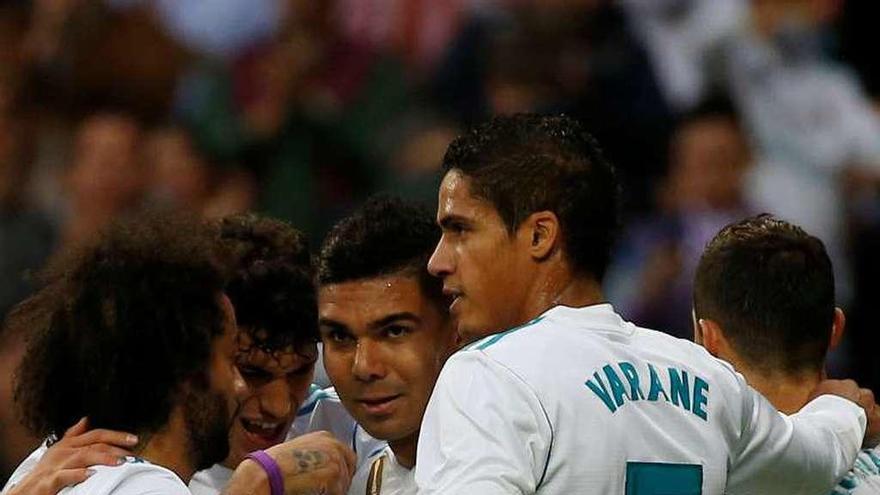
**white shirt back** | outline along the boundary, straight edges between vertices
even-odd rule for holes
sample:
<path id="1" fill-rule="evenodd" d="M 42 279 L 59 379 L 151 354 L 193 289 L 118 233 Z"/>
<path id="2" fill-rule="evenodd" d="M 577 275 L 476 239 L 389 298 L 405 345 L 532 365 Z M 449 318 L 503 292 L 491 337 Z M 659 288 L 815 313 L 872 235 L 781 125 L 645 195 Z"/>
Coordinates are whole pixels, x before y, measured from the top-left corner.
<path id="1" fill-rule="evenodd" d="M 696 344 L 626 323 L 607 304 L 581 308 L 555 307 L 525 326 L 485 338 L 452 356 L 445 366 L 434 389 L 422 424 L 415 477 L 421 494 L 479 493 L 483 495 L 521 493 L 561 494 L 580 493 L 646 495 L 655 494 L 826 493 L 854 461 L 864 432 L 865 416 L 858 406 L 838 397 L 822 396 L 791 417 L 782 416 L 728 365 L 716 359 Z"/>
<path id="2" fill-rule="evenodd" d="M 91 466 L 95 473 L 82 483 L 62 489 L 58 495 L 190 495 L 189 489 L 176 474 L 165 468 L 136 457 L 127 457 L 126 462 L 118 466 Z M 47 448 L 44 444 L 32 453 L 19 467 L 13 474 L 3 492 L 16 484 L 32 470 L 46 452 Z"/>

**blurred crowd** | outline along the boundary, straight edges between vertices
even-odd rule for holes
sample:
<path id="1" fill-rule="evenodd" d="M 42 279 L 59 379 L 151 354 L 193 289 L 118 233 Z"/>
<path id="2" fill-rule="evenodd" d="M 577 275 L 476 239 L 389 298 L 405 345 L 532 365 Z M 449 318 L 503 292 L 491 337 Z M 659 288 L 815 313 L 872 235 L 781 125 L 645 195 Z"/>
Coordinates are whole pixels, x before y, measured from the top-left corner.
<path id="1" fill-rule="evenodd" d="M 438 167 L 447 143 L 461 130 L 492 115 L 524 111 L 564 112 L 582 119 L 617 166 L 624 184 L 625 216 L 615 263 L 606 281 L 607 295 L 623 314 L 641 324 L 690 337 L 691 278 L 700 252 L 718 228 L 747 214 L 766 211 L 796 223 L 824 240 L 835 263 L 838 300 L 851 316 L 846 342 L 833 360 L 832 374 L 851 376 L 880 391 L 880 360 L 876 360 L 872 337 L 880 317 L 874 300 L 880 275 L 880 85 L 880 66 L 873 53 L 875 7 L 866 1 L 815 0 L 0 0 L 0 315 L 29 291 L 27 273 L 68 244 L 86 239 L 118 214 L 145 207 L 194 211 L 213 218 L 251 209 L 288 220 L 318 243 L 327 227 L 374 191 L 389 190 L 412 199 L 435 201 Z"/>

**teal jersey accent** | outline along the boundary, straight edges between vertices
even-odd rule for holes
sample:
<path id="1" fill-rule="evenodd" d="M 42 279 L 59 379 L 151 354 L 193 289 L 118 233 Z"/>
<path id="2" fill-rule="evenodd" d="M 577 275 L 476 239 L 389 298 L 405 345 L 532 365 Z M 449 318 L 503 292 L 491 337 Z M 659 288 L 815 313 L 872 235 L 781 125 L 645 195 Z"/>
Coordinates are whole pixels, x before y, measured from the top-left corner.
<path id="1" fill-rule="evenodd" d="M 855 492 L 857 488 L 867 483 L 876 490 L 880 485 L 880 447 L 874 449 L 864 450 L 860 452 L 850 472 L 840 480 L 838 484 L 831 493 L 831 495 L 849 495 Z"/>
<path id="2" fill-rule="evenodd" d="M 626 482 L 625 495 L 702 495 L 702 466 L 690 464 L 674 464 L 639 462 L 628 462 L 626 469 Z"/>
<path id="3" fill-rule="evenodd" d="M 496 343 L 506 336 L 522 329 L 533 325 L 543 320 L 545 316 L 540 316 L 526 323 L 503 332 L 491 335 L 476 342 L 465 348 L 465 350 L 484 350 Z"/>
<path id="4" fill-rule="evenodd" d="M 638 367 L 633 363 L 621 360 L 616 367 L 609 363 L 601 367 L 601 374 L 598 369 L 584 383 L 603 403 L 613 415 L 626 402 L 644 401 L 649 402 L 660 402 L 661 395 L 664 401 L 692 413 L 704 421 L 708 421 L 709 383 L 703 378 L 672 367 L 667 368 L 669 380 L 668 385 L 670 392 L 668 395 L 653 363 L 639 363 Z M 646 398 L 642 387 L 642 383 L 649 383 L 650 387 Z M 648 379 L 643 379 L 645 367 L 647 370 Z"/>

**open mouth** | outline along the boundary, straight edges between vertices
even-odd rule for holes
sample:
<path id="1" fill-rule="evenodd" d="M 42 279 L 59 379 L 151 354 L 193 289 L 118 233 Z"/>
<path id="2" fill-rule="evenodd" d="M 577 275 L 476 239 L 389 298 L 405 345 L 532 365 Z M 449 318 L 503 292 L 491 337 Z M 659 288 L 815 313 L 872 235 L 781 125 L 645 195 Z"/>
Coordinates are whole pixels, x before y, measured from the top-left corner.
<path id="1" fill-rule="evenodd" d="M 258 421 L 241 418 L 240 422 L 246 433 L 249 440 L 254 444 L 260 447 L 268 447 L 281 442 L 284 438 L 287 428 L 287 424 L 282 422 L 272 422 Z"/>

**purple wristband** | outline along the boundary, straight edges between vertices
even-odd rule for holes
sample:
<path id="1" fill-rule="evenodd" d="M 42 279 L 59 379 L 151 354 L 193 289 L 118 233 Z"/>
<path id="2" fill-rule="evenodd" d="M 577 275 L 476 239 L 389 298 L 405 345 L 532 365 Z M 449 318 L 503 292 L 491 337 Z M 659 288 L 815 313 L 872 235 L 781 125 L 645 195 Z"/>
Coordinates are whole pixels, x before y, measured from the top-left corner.
<path id="1" fill-rule="evenodd" d="M 261 466 L 268 476 L 271 491 L 271 495 L 284 495 L 284 484 L 281 470 L 276 461 L 263 450 L 257 450 L 248 454 L 246 457 L 254 461 Z"/>

